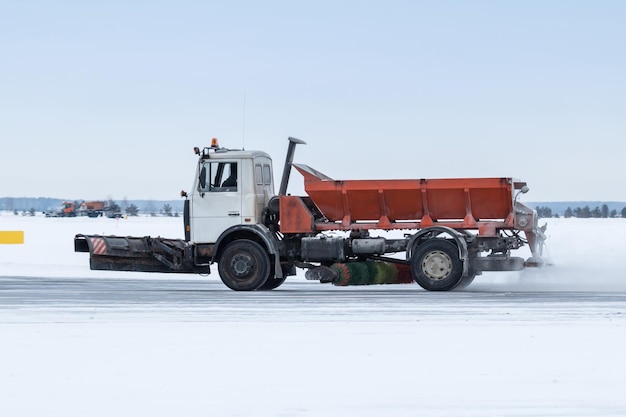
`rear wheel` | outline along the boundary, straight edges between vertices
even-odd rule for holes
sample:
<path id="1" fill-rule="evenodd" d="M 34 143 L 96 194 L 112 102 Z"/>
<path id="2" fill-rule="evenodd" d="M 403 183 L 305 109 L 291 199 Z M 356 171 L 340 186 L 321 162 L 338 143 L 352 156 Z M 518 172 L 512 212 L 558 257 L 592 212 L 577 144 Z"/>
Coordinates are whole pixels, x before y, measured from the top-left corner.
<path id="1" fill-rule="evenodd" d="M 431 239 L 421 244 L 415 250 L 411 262 L 411 272 L 414 280 L 423 288 L 430 291 L 448 291 L 453 289 L 461 283 L 463 271 L 463 265 L 459 255 L 459 251 L 456 245 L 445 239 Z"/>
<path id="2" fill-rule="evenodd" d="M 271 268 L 268 253 L 257 243 L 250 240 L 241 240 L 230 243 L 226 246 L 218 264 L 218 270 L 220 277 L 224 284 L 233 290 L 238 291 L 251 291 L 259 289 L 268 281 Z"/>
<path id="3" fill-rule="evenodd" d="M 474 280 L 476 274 L 471 274 L 461 278 L 460 282 L 458 284 L 454 289 L 456 290 L 460 290 L 464 289 L 470 285 Z"/>

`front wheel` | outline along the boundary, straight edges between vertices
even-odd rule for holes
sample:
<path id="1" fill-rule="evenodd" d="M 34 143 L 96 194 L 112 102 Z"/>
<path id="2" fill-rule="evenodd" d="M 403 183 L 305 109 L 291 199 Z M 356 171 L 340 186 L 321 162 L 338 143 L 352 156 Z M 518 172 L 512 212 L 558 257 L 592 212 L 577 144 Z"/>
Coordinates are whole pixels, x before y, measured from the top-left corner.
<path id="1" fill-rule="evenodd" d="M 431 239 L 423 243 L 416 248 L 410 263 L 413 279 L 423 288 L 430 291 L 448 291 L 453 289 L 462 281 L 463 265 L 459 255 L 459 251 L 456 245 L 445 239 Z"/>
<path id="2" fill-rule="evenodd" d="M 250 240 L 238 240 L 230 243 L 226 246 L 218 264 L 218 271 L 221 279 L 226 286 L 235 291 L 251 291 L 256 290 L 263 286 L 268 280 L 271 268 L 269 254 L 257 243 Z"/>
<path id="3" fill-rule="evenodd" d="M 257 289 L 259 290 L 273 290 L 277 288 L 285 282 L 286 278 L 287 277 L 282 277 L 284 278 L 269 278 L 262 286 Z"/>

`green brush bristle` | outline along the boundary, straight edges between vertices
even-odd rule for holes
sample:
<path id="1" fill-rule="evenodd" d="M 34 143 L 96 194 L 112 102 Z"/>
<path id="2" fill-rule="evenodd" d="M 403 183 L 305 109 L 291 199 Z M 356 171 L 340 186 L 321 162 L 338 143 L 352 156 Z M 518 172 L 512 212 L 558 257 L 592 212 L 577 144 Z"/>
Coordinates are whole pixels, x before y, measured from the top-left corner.
<path id="1" fill-rule="evenodd" d="M 368 285 L 370 277 L 369 274 L 368 267 L 366 262 L 354 262 L 348 264 L 351 271 L 351 276 L 350 285 Z"/>
<path id="2" fill-rule="evenodd" d="M 334 284 L 338 286 L 359 285 L 387 284 L 402 283 L 412 283 L 413 281 L 408 265 L 380 261 L 368 260 L 364 262 L 357 262 L 337 263 L 332 265 L 331 268 L 338 272 L 338 277 Z"/>
<path id="3" fill-rule="evenodd" d="M 390 284 L 395 282 L 397 275 L 397 271 L 394 265 L 390 263 L 386 262 L 376 261 L 367 261 L 368 268 L 370 275 L 370 284 Z"/>
<path id="4" fill-rule="evenodd" d="M 349 285 L 350 276 L 350 272 L 346 263 L 334 263 L 330 268 L 335 270 L 338 274 L 338 278 L 333 282 L 334 285 L 341 286 L 345 286 Z"/>

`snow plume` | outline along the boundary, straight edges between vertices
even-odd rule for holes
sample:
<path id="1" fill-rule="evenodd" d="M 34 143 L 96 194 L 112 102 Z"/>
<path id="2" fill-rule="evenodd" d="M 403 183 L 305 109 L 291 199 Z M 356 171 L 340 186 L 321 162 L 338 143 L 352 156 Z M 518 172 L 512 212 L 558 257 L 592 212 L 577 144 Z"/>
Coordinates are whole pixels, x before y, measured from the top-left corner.
<path id="1" fill-rule="evenodd" d="M 626 247 L 621 240 L 624 235 L 622 231 L 626 230 L 626 219 L 571 219 L 548 219 L 547 240 L 544 255 L 550 259 L 552 264 L 542 268 L 528 268 L 521 272 L 499 273 L 487 273 L 477 278 L 467 291 L 484 291 L 488 290 L 519 291 L 626 291 Z"/>

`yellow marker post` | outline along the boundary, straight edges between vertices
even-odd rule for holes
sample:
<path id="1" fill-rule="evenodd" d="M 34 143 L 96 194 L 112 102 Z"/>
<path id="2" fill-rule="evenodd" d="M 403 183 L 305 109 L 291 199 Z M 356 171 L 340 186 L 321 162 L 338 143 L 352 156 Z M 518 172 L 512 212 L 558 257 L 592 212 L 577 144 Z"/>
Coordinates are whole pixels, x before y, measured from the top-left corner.
<path id="1" fill-rule="evenodd" d="M 24 231 L 0 231 L 0 244 L 24 244 Z"/>

